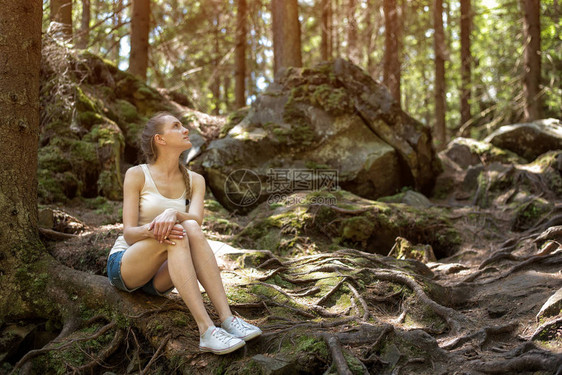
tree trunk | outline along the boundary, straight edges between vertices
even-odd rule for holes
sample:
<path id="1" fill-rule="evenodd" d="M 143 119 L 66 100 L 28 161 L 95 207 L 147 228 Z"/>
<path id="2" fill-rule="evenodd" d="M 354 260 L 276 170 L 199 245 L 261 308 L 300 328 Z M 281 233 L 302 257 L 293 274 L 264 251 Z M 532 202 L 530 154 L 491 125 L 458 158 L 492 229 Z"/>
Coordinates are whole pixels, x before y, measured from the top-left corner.
<path id="1" fill-rule="evenodd" d="M 375 71 L 376 73 L 376 65 L 373 58 L 373 49 L 376 44 L 378 33 L 374 32 L 377 29 L 375 19 L 376 15 L 380 13 L 377 6 L 373 3 L 373 0 L 367 0 L 367 10 L 365 13 L 364 19 L 366 40 L 364 53 L 366 54 L 366 65 L 368 73 L 374 78 L 376 78 Z"/>
<path id="2" fill-rule="evenodd" d="M 321 0 L 321 5 L 321 57 L 323 61 L 331 60 L 332 55 L 332 35 L 331 31 L 332 25 L 332 15 L 331 0 Z"/>
<path id="3" fill-rule="evenodd" d="M 359 58 L 357 48 L 357 34 L 358 27 L 355 15 L 357 4 L 357 0 L 348 0 L 348 13 L 347 18 L 348 22 L 347 45 L 347 58 L 355 64 L 359 64 Z"/>
<path id="4" fill-rule="evenodd" d="M 446 141 L 445 112 L 446 105 L 445 100 L 445 39 L 444 35 L 442 14 L 443 14 L 442 0 L 434 0 L 434 43 L 435 65 L 435 90 L 434 94 L 435 98 L 435 124 L 434 133 L 437 143 L 437 149 L 443 149 L 445 145 Z"/>
<path id="5" fill-rule="evenodd" d="M 470 36 L 472 25 L 471 4 L 471 0 L 460 0 L 460 7 L 461 14 L 460 25 L 461 61 L 461 93 L 460 102 L 461 122 L 460 126 L 462 127 L 470 121 L 471 117 L 470 105 L 471 89 L 471 64 L 472 58 L 470 49 L 471 45 Z M 469 134 L 464 134 L 462 135 L 466 136 Z"/>
<path id="6" fill-rule="evenodd" d="M 302 67 L 301 46 L 301 36 L 300 23 L 298 17 L 298 5 L 297 0 L 272 0 L 273 37 L 274 57 L 274 67 L 275 77 L 283 68 L 294 67 Z"/>
<path id="7" fill-rule="evenodd" d="M 122 17 L 121 13 L 123 9 L 123 0 L 113 0 L 113 28 L 111 32 L 111 46 L 110 50 L 111 54 L 111 59 L 118 67 L 121 60 L 120 52 L 121 48 L 120 42 L 121 36 L 119 30 L 122 24 Z"/>
<path id="8" fill-rule="evenodd" d="M 87 49 L 89 42 L 90 29 L 91 13 L 91 5 L 90 0 L 82 0 L 82 7 L 81 24 L 79 32 L 77 38 L 76 47 L 80 49 Z"/>
<path id="9" fill-rule="evenodd" d="M 50 0 L 50 21 L 60 23 L 61 30 L 64 36 L 65 40 L 70 40 L 72 37 L 72 0 Z"/>
<path id="10" fill-rule="evenodd" d="M 341 49 L 340 32 L 341 18 L 340 9 L 341 9 L 339 0 L 332 0 L 334 4 L 333 3 L 333 8 L 336 12 L 332 11 L 332 37 L 334 53 L 336 58 L 341 57 L 340 47 Z"/>
<path id="11" fill-rule="evenodd" d="M 210 88 L 213 96 L 214 104 L 213 114 L 217 116 L 220 112 L 220 100 L 221 102 L 220 93 L 221 82 L 220 78 L 221 76 L 219 72 L 220 68 L 220 45 L 219 41 L 220 35 L 220 17 L 217 13 L 216 18 L 216 26 L 214 34 L 214 70 L 211 76 L 211 84 Z"/>
<path id="12" fill-rule="evenodd" d="M 17 289 L 16 271 L 24 262 L 32 262 L 37 257 L 33 249 L 38 248 L 39 241 L 37 227 L 38 218 L 37 207 L 37 157 L 39 126 L 39 80 L 41 53 L 41 32 L 42 2 L 38 0 L 17 1 L 9 0 L 0 0 L 0 7 L 2 14 L 0 21 L 0 33 L 4 40 L 19 41 L 15 43 L 0 43 L 0 53 L 4 62 L 0 71 L 0 86 L 2 90 L 0 97 L 0 159 L 0 243 L 1 291 L 0 320 L 5 321 L 4 317 L 19 313 L 21 304 L 16 302 L 23 298 Z"/>
<path id="13" fill-rule="evenodd" d="M 238 0 L 237 31 L 237 41 L 235 55 L 235 105 L 236 109 L 246 106 L 245 88 L 246 68 L 246 38 L 247 30 L 246 26 L 247 18 L 247 5 L 246 0 Z"/>
<path id="14" fill-rule="evenodd" d="M 541 58 L 540 13 L 540 0 L 520 0 L 522 10 L 524 17 L 524 63 L 525 67 L 524 80 L 524 94 L 525 98 L 524 117 L 525 121 L 533 121 L 542 118 L 542 101 L 540 96 L 541 74 Z"/>
<path id="15" fill-rule="evenodd" d="M 383 82 L 389 89 L 393 97 L 400 103 L 400 67 L 401 63 L 399 53 L 400 49 L 399 36 L 399 21 L 397 4 L 397 0 L 383 0 L 383 6 L 385 18 L 385 47 L 383 67 Z"/>
<path id="16" fill-rule="evenodd" d="M 132 5 L 131 30 L 131 52 L 129 60 L 129 72 L 140 77 L 144 80 L 146 80 L 148 61 L 148 49 L 149 47 L 148 40 L 150 25 L 150 0 L 133 0 Z"/>

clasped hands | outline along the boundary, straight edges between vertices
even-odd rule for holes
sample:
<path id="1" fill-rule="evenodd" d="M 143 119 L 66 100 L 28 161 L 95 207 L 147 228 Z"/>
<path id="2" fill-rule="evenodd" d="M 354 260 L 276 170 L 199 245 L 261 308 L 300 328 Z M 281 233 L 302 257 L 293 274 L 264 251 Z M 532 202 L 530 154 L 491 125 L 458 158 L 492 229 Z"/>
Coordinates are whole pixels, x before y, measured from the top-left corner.
<path id="1" fill-rule="evenodd" d="M 182 225 L 178 223 L 176 211 L 172 209 L 167 209 L 156 217 L 152 222 L 148 224 L 148 229 L 149 233 L 152 233 L 152 237 L 160 243 L 165 243 L 175 245 L 174 239 L 182 239 L 186 236 L 186 232 Z"/>

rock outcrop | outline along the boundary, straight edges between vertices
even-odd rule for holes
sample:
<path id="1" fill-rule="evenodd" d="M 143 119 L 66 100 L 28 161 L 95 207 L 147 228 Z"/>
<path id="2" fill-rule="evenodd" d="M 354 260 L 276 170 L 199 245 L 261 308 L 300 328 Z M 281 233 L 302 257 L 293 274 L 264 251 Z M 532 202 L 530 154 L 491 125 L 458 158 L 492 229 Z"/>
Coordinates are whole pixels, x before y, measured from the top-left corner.
<path id="1" fill-rule="evenodd" d="M 211 142 L 200 161 L 214 195 L 226 207 L 240 211 L 248 211 L 275 193 L 289 193 L 299 190 L 312 190 L 341 188 L 371 199 L 396 193 L 402 186 L 411 186 L 427 193 L 432 187 L 440 166 L 432 149 L 430 130 L 406 114 L 392 98 L 386 88 L 373 80 L 359 68 L 344 60 L 338 59 L 331 63 L 323 63 L 309 69 L 288 69 L 283 76 L 255 101 L 247 116 L 229 130 L 225 137 Z"/>
<path id="2" fill-rule="evenodd" d="M 555 119 L 546 119 L 528 123 L 523 123 L 503 126 L 488 136 L 485 141 L 497 147 L 511 151 L 523 157 L 529 161 L 532 161 L 541 155 L 549 151 L 562 149 L 562 127 L 559 120 Z"/>

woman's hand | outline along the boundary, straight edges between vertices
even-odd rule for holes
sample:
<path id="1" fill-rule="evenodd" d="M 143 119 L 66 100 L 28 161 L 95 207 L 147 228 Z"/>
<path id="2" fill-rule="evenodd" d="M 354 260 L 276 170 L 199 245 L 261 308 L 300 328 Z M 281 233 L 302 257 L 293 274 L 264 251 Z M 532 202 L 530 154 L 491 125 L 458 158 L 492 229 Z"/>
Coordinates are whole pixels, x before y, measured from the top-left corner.
<path id="1" fill-rule="evenodd" d="M 176 210 L 171 209 L 167 209 L 156 217 L 149 225 L 148 230 L 152 232 L 154 238 L 161 243 L 168 243 L 173 244 L 172 239 L 180 239 L 184 237 L 183 227 L 177 223 L 177 214 Z"/>

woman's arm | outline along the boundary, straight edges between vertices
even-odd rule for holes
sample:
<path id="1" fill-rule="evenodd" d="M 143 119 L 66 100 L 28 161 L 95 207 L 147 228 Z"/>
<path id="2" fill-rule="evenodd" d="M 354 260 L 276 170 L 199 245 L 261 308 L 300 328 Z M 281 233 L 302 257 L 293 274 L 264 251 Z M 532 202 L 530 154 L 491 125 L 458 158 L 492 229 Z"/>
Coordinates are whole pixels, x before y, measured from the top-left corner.
<path id="1" fill-rule="evenodd" d="M 174 234 L 175 228 L 182 228 L 181 225 L 176 227 L 177 223 L 183 222 L 187 220 L 194 220 L 201 225 L 203 220 L 204 199 L 205 191 L 205 182 L 204 177 L 196 173 L 192 172 L 192 193 L 189 212 L 180 212 L 172 208 L 169 208 L 165 210 L 152 221 L 147 228 L 153 236 L 156 239 L 161 242 L 166 241 L 166 238 Z"/>
<path id="2" fill-rule="evenodd" d="M 144 174 L 140 166 L 136 166 L 128 169 L 125 175 L 123 187 L 123 234 L 126 241 L 129 245 L 131 245 L 138 241 L 151 237 L 148 225 L 138 226 L 139 210 L 140 192 L 144 183 Z"/>
<path id="3" fill-rule="evenodd" d="M 150 223 L 140 226 L 138 225 L 140 193 L 144 184 L 144 174 L 140 166 L 130 168 L 126 173 L 124 184 L 123 213 L 123 224 L 124 226 L 123 235 L 126 241 L 130 246 L 138 241 L 150 238 L 157 238 L 152 227 L 154 223 Z M 178 224 L 174 224 L 176 220 L 174 216 L 173 223 L 167 237 L 161 236 L 157 239 L 161 242 L 172 244 L 174 239 L 181 239 L 185 235 L 183 227 Z"/>
<path id="4" fill-rule="evenodd" d="M 177 212 L 177 219 L 180 223 L 187 220 L 194 220 L 200 225 L 202 225 L 203 219 L 204 206 L 205 186 L 205 181 L 204 177 L 197 173 L 191 171 L 192 175 L 192 193 L 190 205 L 188 213 Z"/>

